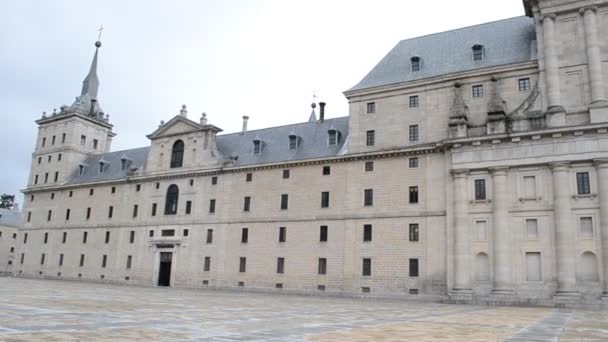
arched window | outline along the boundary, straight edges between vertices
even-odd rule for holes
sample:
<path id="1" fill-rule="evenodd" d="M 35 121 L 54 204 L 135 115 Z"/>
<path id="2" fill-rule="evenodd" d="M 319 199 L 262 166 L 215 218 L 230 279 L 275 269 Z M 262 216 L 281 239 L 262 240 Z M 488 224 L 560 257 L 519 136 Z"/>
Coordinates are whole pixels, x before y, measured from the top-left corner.
<path id="1" fill-rule="evenodd" d="M 170 168 L 175 168 L 182 167 L 183 163 L 184 145 L 184 144 L 182 140 L 178 140 L 173 144 L 172 151 L 171 159 L 171 163 Z"/>
<path id="2" fill-rule="evenodd" d="M 165 210 L 165 215 L 173 215 L 177 213 L 178 202 L 179 192 L 177 185 L 173 184 L 171 185 L 170 185 L 167 191 L 166 197 Z"/>
<path id="3" fill-rule="evenodd" d="M 476 61 L 482 61 L 484 58 L 484 49 L 483 45 L 482 45 L 477 44 L 472 47 L 473 53 L 473 60 Z"/>
<path id="4" fill-rule="evenodd" d="M 420 70 L 421 68 L 421 58 L 417 56 L 415 56 L 411 58 L 411 68 L 412 72 L 416 72 Z"/>

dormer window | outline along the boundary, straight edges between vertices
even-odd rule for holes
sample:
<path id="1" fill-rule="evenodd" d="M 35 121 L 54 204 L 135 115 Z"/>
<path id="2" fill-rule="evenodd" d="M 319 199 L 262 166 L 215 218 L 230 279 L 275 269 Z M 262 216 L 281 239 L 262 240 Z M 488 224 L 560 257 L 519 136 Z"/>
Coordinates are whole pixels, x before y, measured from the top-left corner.
<path id="1" fill-rule="evenodd" d="M 122 159 L 121 157 L 121 170 L 126 170 L 127 166 L 127 160 L 124 156 Z"/>
<path id="2" fill-rule="evenodd" d="M 482 45 L 477 44 L 472 47 L 473 55 L 473 60 L 476 61 L 482 61 L 484 58 L 484 49 L 483 45 Z"/>
<path id="3" fill-rule="evenodd" d="M 85 169 L 85 165 L 81 164 L 79 166 L 79 176 L 82 176 L 84 173 Z"/>
<path id="4" fill-rule="evenodd" d="M 289 136 L 289 148 L 290 150 L 294 150 L 297 149 L 298 145 L 298 138 L 296 135 L 292 134 L 290 135 Z"/>
<path id="5" fill-rule="evenodd" d="M 260 154 L 262 150 L 262 141 L 258 139 L 255 139 L 253 142 L 254 146 L 253 147 L 253 153 L 256 154 Z"/>
<path id="6" fill-rule="evenodd" d="M 328 132 L 328 145 L 336 145 L 338 142 L 338 131 L 334 129 L 330 129 Z"/>
<path id="7" fill-rule="evenodd" d="M 99 173 L 103 173 L 104 171 L 104 170 L 106 163 L 104 161 L 100 161 L 99 164 Z"/>
<path id="8" fill-rule="evenodd" d="M 181 140 L 177 140 L 173 145 L 172 149 L 171 162 L 170 167 L 173 168 L 177 168 L 182 167 L 183 163 L 184 146 L 184 142 Z"/>
<path id="9" fill-rule="evenodd" d="M 422 62 L 420 57 L 416 56 L 415 56 L 411 58 L 411 71 L 414 72 L 420 71 L 422 66 Z"/>

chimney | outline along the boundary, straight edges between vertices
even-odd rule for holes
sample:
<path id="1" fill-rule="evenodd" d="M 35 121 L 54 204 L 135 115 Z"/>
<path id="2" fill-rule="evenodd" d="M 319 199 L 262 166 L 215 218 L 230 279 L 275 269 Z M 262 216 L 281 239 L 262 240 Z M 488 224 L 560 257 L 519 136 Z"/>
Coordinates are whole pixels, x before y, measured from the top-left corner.
<path id="1" fill-rule="evenodd" d="M 319 121 L 322 122 L 324 121 L 325 109 L 326 102 L 319 102 L 320 112 L 319 117 Z"/>
<path id="2" fill-rule="evenodd" d="M 243 119 L 242 134 L 246 132 L 247 131 L 247 127 L 249 116 L 244 116 L 242 117 Z"/>
<path id="3" fill-rule="evenodd" d="M 185 117 L 187 117 L 187 113 L 186 106 L 187 105 L 183 104 L 180 111 L 180 116 L 187 118 Z"/>
<path id="4" fill-rule="evenodd" d="M 200 119 L 200 124 L 203 125 L 207 125 L 207 115 L 204 111 Z"/>

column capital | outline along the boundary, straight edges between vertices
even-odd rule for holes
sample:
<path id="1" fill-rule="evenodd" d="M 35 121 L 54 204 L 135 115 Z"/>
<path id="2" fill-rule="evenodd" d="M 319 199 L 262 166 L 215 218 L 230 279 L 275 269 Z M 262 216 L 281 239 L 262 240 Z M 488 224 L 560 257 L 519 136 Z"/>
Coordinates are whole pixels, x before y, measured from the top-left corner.
<path id="1" fill-rule="evenodd" d="M 593 161 L 595 165 L 598 169 L 601 169 L 608 168 L 608 158 L 600 158 L 598 159 L 594 159 Z"/>
<path id="2" fill-rule="evenodd" d="M 549 14 L 545 14 L 541 15 L 541 21 L 544 22 L 546 18 L 547 19 L 551 19 L 553 21 L 557 17 L 555 13 L 547 13 Z"/>
<path id="3" fill-rule="evenodd" d="M 570 168 L 570 162 L 566 161 L 562 161 L 564 162 L 557 162 L 549 163 L 549 166 L 553 172 L 566 171 Z"/>
<path id="4" fill-rule="evenodd" d="M 507 166 L 497 166 L 499 167 L 495 167 L 489 168 L 489 170 L 493 177 L 494 176 L 499 176 L 506 175 L 509 169 L 509 167 Z"/>
<path id="5" fill-rule="evenodd" d="M 467 169 L 455 169 L 451 170 L 452 175 L 453 173 L 454 178 L 464 178 L 468 176 L 469 172 L 469 170 Z"/>
<path id="6" fill-rule="evenodd" d="M 597 6 L 589 6 L 581 8 L 580 7 L 579 12 L 580 14 L 584 14 L 588 11 L 595 13 L 597 12 L 598 8 Z"/>

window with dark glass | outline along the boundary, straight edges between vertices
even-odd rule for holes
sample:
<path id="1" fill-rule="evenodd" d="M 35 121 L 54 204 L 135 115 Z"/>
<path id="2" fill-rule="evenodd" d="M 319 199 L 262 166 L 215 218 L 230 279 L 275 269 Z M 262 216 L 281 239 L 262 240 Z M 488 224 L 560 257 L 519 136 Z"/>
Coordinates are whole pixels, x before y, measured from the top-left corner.
<path id="1" fill-rule="evenodd" d="M 363 241 L 366 242 L 371 242 L 372 240 L 372 225 L 370 224 L 365 224 L 363 228 L 364 228 L 363 233 Z"/>
<path id="2" fill-rule="evenodd" d="M 319 258 L 318 261 L 318 274 L 321 275 L 325 275 L 327 271 L 327 259 L 325 258 Z"/>
<path id="3" fill-rule="evenodd" d="M 98 147 L 98 141 L 97 139 L 93 139 L 93 149 L 97 149 Z"/>
<path id="4" fill-rule="evenodd" d="M 245 273 L 246 271 L 246 257 L 240 257 L 239 268 L 239 272 L 241 273 Z"/>
<path id="5" fill-rule="evenodd" d="M 287 210 L 288 208 L 288 194 L 282 194 L 281 197 L 281 202 L 280 209 L 283 210 Z"/>
<path id="6" fill-rule="evenodd" d="M 206 243 L 208 244 L 212 244 L 213 238 L 213 229 L 207 229 Z"/>
<path id="7" fill-rule="evenodd" d="M 30 222 L 31 220 L 31 211 L 28 211 L 27 220 L 27 222 Z"/>
<path id="8" fill-rule="evenodd" d="M 110 240 L 110 231 L 106 231 L 105 234 L 105 243 L 108 244 Z"/>
<path id="9" fill-rule="evenodd" d="M 485 179 L 477 179 L 474 181 L 475 187 L 475 200 L 486 200 L 486 188 Z"/>
<path id="10" fill-rule="evenodd" d="M 412 72 L 416 72 L 421 70 L 421 58 L 417 56 L 413 56 L 415 57 L 411 57 L 410 62 L 411 60 L 411 70 Z"/>
<path id="11" fill-rule="evenodd" d="M 136 203 L 133 207 L 133 212 L 132 214 L 133 218 L 137 217 L 138 215 L 138 206 Z"/>
<path id="12" fill-rule="evenodd" d="M 409 106 L 410 108 L 414 108 L 419 107 L 419 97 L 416 95 L 409 97 Z"/>
<path id="13" fill-rule="evenodd" d="M 161 230 L 161 236 L 166 237 L 170 237 L 175 236 L 175 231 L 176 230 L 172 229 Z"/>
<path id="14" fill-rule="evenodd" d="M 43 243 L 46 244 L 48 243 L 48 234 L 50 233 L 46 232 L 44 234 L 44 238 Z"/>
<path id="15" fill-rule="evenodd" d="M 337 131 L 332 129 L 328 131 L 328 143 L 329 145 L 333 145 L 337 144 L 338 140 L 338 136 Z"/>
<path id="16" fill-rule="evenodd" d="M 111 193 L 114 194 L 116 191 L 116 187 L 112 187 L 111 189 Z"/>
<path id="17" fill-rule="evenodd" d="M 362 276 L 371 276 L 371 258 L 363 258 L 362 261 Z"/>
<path id="18" fill-rule="evenodd" d="M 323 225 L 321 226 L 320 227 L 320 242 L 327 242 L 328 240 L 328 226 L 324 225 Z"/>
<path id="19" fill-rule="evenodd" d="M 241 241 L 241 243 L 247 243 L 248 241 L 248 228 L 242 228 Z"/>
<path id="20" fill-rule="evenodd" d="M 102 263 L 101 267 L 104 268 L 106 267 L 107 263 L 107 255 L 103 255 L 102 258 Z"/>
<path id="21" fill-rule="evenodd" d="M 530 78 L 522 78 L 518 80 L 518 85 L 519 91 L 529 91 L 531 87 L 530 86 Z"/>
<path id="22" fill-rule="evenodd" d="M 108 218 L 112 218 L 113 216 L 113 206 L 109 206 L 108 213 Z"/>
<path id="23" fill-rule="evenodd" d="M 57 157 L 57 161 L 61 161 L 62 159 L 62 155 L 60 152 Z"/>
<path id="24" fill-rule="evenodd" d="M 418 259 L 409 259 L 409 276 L 412 277 L 418 277 L 419 275 L 419 263 Z"/>
<path id="25" fill-rule="evenodd" d="M 154 230 L 150 230 L 149 233 L 149 237 L 154 237 Z"/>
<path id="26" fill-rule="evenodd" d="M 213 176 L 212 178 L 211 176 L 211 184 L 213 185 L 217 185 L 218 178 L 217 176 Z"/>
<path id="27" fill-rule="evenodd" d="M 409 224 L 409 241 L 414 242 L 420 241 L 419 240 L 419 225 L 416 223 L 411 223 L 413 224 Z"/>
<path id="28" fill-rule="evenodd" d="M 278 242 L 286 242 L 286 227 L 280 227 L 279 230 L 279 235 Z"/>
<path id="29" fill-rule="evenodd" d="M 25 244 L 27 243 L 28 235 L 28 233 L 24 233 L 24 237 L 23 242 Z"/>
<path id="30" fill-rule="evenodd" d="M 580 195 L 590 194 L 591 192 L 590 185 L 589 172 L 577 172 L 576 174 L 577 186 L 577 193 Z"/>
<path id="31" fill-rule="evenodd" d="M 479 61 L 483 60 L 484 56 L 484 49 L 482 45 L 477 44 L 472 47 L 473 55 L 473 60 L 475 61 Z"/>
<path id="32" fill-rule="evenodd" d="M 413 187 L 409 187 L 409 203 L 418 203 L 419 198 L 418 193 L 418 186 L 411 186 Z"/>
<path id="33" fill-rule="evenodd" d="M 254 144 L 253 148 L 253 152 L 254 154 L 258 154 L 261 153 L 262 147 L 262 142 L 259 140 L 254 140 L 253 143 Z"/>
<path id="34" fill-rule="evenodd" d="M 297 136 L 293 135 L 290 135 L 289 138 L 289 148 L 290 150 L 294 150 L 297 149 L 298 144 L 298 140 Z"/>
<path id="35" fill-rule="evenodd" d="M 364 192 L 364 206 L 373 206 L 373 189 L 365 189 Z"/>
<path id="36" fill-rule="evenodd" d="M 62 143 L 65 143 L 66 139 L 66 135 L 64 132 L 62 135 Z"/>
<path id="37" fill-rule="evenodd" d="M 370 114 L 375 113 L 376 111 L 376 107 L 375 102 L 371 102 L 367 103 L 367 113 Z"/>
<path id="38" fill-rule="evenodd" d="M 374 146 L 375 144 L 375 131 L 373 130 L 368 130 L 366 133 L 366 145 L 369 146 Z"/>
<path id="39" fill-rule="evenodd" d="M 474 85 L 472 88 L 472 96 L 475 98 L 483 97 L 484 96 L 483 85 Z"/>
<path id="40" fill-rule="evenodd" d="M 189 229 L 183 229 L 183 230 L 182 236 L 184 237 L 188 237 L 189 235 Z"/>
<path id="41" fill-rule="evenodd" d="M 282 178 L 285 179 L 289 179 L 290 177 L 290 170 L 288 169 L 282 171 Z"/>
<path id="42" fill-rule="evenodd" d="M 45 255 L 43 252 L 41 255 L 41 260 L 40 264 L 43 265 L 44 265 L 45 259 Z"/>
<path id="43" fill-rule="evenodd" d="M 177 186 L 178 185 L 173 184 L 168 187 L 168 188 L 166 196 L 165 211 L 165 215 L 173 215 L 177 213 L 178 204 L 179 190 Z"/>
<path id="44" fill-rule="evenodd" d="M 86 213 L 86 219 L 90 219 L 91 215 L 91 209 L 92 208 L 88 207 Z"/>
<path id="45" fill-rule="evenodd" d="M 64 255 L 65 254 L 60 254 L 59 259 L 59 266 L 62 266 L 63 265 Z"/>
<path id="46" fill-rule="evenodd" d="M 247 173 L 246 176 L 246 182 L 251 182 L 253 177 L 252 178 L 252 173 Z"/>
<path id="47" fill-rule="evenodd" d="M 409 128 L 409 141 L 411 142 L 415 142 L 419 141 L 419 126 L 417 125 L 410 125 Z"/>
<path id="48" fill-rule="evenodd" d="M 285 259 L 283 257 L 279 257 L 278 259 L 277 257 L 277 272 L 278 274 L 282 274 L 284 273 L 284 269 Z"/>
<path id="49" fill-rule="evenodd" d="M 128 254 L 127 259 L 126 269 L 131 269 L 132 265 L 132 257 L 133 256 L 129 255 Z"/>
<path id="50" fill-rule="evenodd" d="M 153 203 L 152 206 L 151 212 L 151 216 L 156 216 L 157 208 L 157 203 Z"/>
<path id="51" fill-rule="evenodd" d="M 129 241 L 130 244 L 133 244 L 135 240 L 135 231 L 131 230 L 130 232 Z"/>
<path id="52" fill-rule="evenodd" d="M 84 266 L 85 258 L 85 254 L 81 254 L 80 257 L 80 259 L 79 266 L 82 267 Z"/>
<path id="53" fill-rule="evenodd" d="M 372 161 L 368 161 L 366 162 L 365 163 L 365 172 L 370 172 L 374 171 L 374 162 Z"/>
<path id="54" fill-rule="evenodd" d="M 186 201 L 185 215 L 186 214 L 191 214 L 192 208 L 192 201 L 188 200 L 190 201 Z"/>
<path id="55" fill-rule="evenodd" d="M 203 271 L 205 272 L 209 272 L 210 271 L 210 267 L 211 259 L 210 257 L 206 256 L 204 260 L 204 267 Z"/>
<path id="56" fill-rule="evenodd" d="M 209 212 L 210 214 L 214 214 L 215 213 L 216 201 L 215 199 L 210 199 L 209 206 Z"/>
<path id="57" fill-rule="evenodd" d="M 52 217 L 52 210 L 48 210 L 47 217 L 47 221 L 51 221 Z"/>
<path id="58" fill-rule="evenodd" d="M 46 143 L 46 137 L 43 137 L 42 140 L 42 147 L 45 147 Z"/>
<path id="59" fill-rule="evenodd" d="M 328 192 L 322 192 L 321 201 L 321 208 L 328 208 L 329 206 L 330 197 L 330 193 Z"/>
<path id="60" fill-rule="evenodd" d="M 62 243 L 65 244 L 67 240 L 67 232 L 63 232 L 62 239 Z"/>
<path id="61" fill-rule="evenodd" d="M 59 173 L 60 172 L 55 172 L 54 177 L 54 182 L 57 182 L 58 181 Z"/>
<path id="62" fill-rule="evenodd" d="M 181 140 L 177 140 L 173 145 L 172 150 L 170 167 L 173 168 L 177 168 L 182 167 L 183 163 L 184 147 L 184 142 Z"/>
<path id="63" fill-rule="evenodd" d="M 84 233 L 83 231 L 83 244 L 86 244 L 87 242 L 88 234 L 89 233 L 85 231 Z"/>
<path id="64" fill-rule="evenodd" d="M 329 166 L 323 166 L 322 170 L 322 174 L 325 175 L 330 175 L 331 173 L 331 167 Z"/>
<path id="65" fill-rule="evenodd" d="M 244 196 L 244 209 L 242 209 L 246 212 L 249 212 L 250 210 L 251 201 L 251 197 L 250 196 L 246 196 L 245 198 Z"/>

